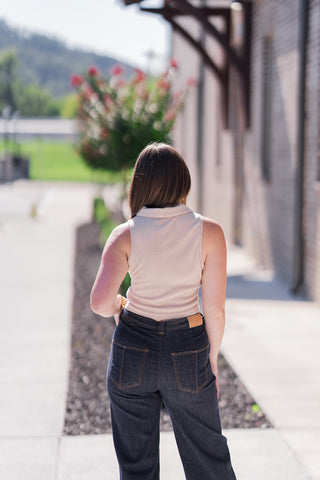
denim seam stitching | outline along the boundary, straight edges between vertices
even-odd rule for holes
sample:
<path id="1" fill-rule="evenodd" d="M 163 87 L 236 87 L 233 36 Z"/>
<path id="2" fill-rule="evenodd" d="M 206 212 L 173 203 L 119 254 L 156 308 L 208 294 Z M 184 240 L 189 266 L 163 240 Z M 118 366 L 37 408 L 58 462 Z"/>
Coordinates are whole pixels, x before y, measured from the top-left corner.
<path id="1" fill-rule="evenodd" d="M 198 384 L 198 377 L 197 364 L 198 354 L 203 351 L 205 350 L 209 351 L 209 343 L 207 346 L 200 349 L 196 350 L 181 352 L 171 353 L 172 357 L 175 374 L 175 375 L 179 390 L 188 392 L 193 393 L 199 393 L 204 387 L 207 383 L 208 377 L 208 370 L 206 365 L 206 375 L 204 383 L 199 387 Z M 175 359 L 175 357 L 183 355 L 189 353 L 196 354 L 196 389 L 192 389 L 183 387 L 182 386 L 179 379 L 179 376 Z M 208 354 L 206 358 L 206 364 L 207 362 Z"/>
<path id="2" fill-rule="evenodd" d="M 136 387 L 141 385 L 143 373 L 145 365 L 147 351 L 145 351 L 142 363 L 140 370 L 140 374 L 138 383 L 136 383 L 136 384 L 124 387 L 122 388 L 129 388 Z"/>
<path id="3" fill-rule="evenodd" d="M 114 340 L 113 339 L 113 343 L 122 348 L 127 349 L 135 350 L 147 353 L 149 350 L 150 349 L 141 348 L 133 346 L 127 345 L 122 344 Z"/>
<path id="4" fill-rule="evenodd" d="M 198 356 L 199 352 L 198 352 L 194 355 L 196 355 L 195 360 L 195 365 L 196 387 L 196 393 L 200 392 L 199 391 L 198 384 Z"/>
<path id="5" fill-rule="evenodd" d="M 122 353 L 120 372 L 119 378 L 119 382 L 116 381 L 111 372 L 109 376 L 119 389 L 122 390 L 139 386 L 141 385 L 142 378 L 146 359 L 146 354 L 148 353 L 149 349 L 143 349 L 136 347 L 126 346 L 117 342 L 117 341 L 113 340 L 112 342 L 123 350 Z M 139 351 L 140 351 L 144 354 L 143 357 L 142 363 L 140 368 L 139 381 L 134 384 L 132 384 L 125 386 L 122 385 L 122 378 L 124 362 L 125 355 L 125 351 L 129 349 Z"/>
<path id="6" fill-rule="evenodd" d="M 117 382 L 110 372 L 110 377 L 111 379 L 116 385 L 119 389 L 123 389 L 121 387 L 122 377 L 122 373 L 124 361 L 125 348 L 122 348 L 123 351 L 122 352 L 121 363 L 119 379 L 119 382 Z M 113 343 L 114 343 L 119 346 L 119 344 L 117 344 L 113 339 Z M 121 347 L 123 347 L 122 345 Z"/>
<path id="7" fill-rule="evenodd" d="M 200 386 L 198 386 L 198 392 L 203 389 L 205 385 L 206 385 L 208 381 L 208 368 L 207 364 L 208 358 L 208 353 L 209 349 L 208 347 L 207 349 L 206 361 L 205 364 L 206 364 L 205 371 L 205 379 L 202 385 Z M 209 345 L 207 346 L 209 347 Z"/>
<path id="8" fill-rule="evenodd" d="M 158 390 L 160 387 L 160 373 L 161 357 L 161 337 L 159 337 L 160 342 L 159 349 L 159 357 L 158 374 Z"/>
<path id="9" fill-rule="evenodd" d="M 170 354 L 173 356 L 179 356 L 187 354 L 200 353 L 205 350 L 208 350 L 209 346 L 209 344 L 199 349 L 186 351 L 180 352 L 174 352 Z"/>

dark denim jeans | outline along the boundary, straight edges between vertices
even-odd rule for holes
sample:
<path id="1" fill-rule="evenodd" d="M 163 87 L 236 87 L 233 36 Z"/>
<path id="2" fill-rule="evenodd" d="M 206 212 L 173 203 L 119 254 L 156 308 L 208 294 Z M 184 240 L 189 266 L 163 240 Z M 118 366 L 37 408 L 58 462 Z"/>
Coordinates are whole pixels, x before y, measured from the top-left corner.
<path id="1" fill-rule="evenodd" d="M 159 480 L 159 420 L 162 401 L 171 417 L 175 436 L 187 480 L 235 480 L 226 439 L 221 433 L 221 428 L 215 379 L 209 363 L 209 343 L 204 324 L 190 328 L 187 318 L 176 319 L 160 322 L 123 310 L 119 323 L 114 333 L 108 367 L 107 382 L 110 401 L 114 444 L 119 464 L 121 480 Z"/>

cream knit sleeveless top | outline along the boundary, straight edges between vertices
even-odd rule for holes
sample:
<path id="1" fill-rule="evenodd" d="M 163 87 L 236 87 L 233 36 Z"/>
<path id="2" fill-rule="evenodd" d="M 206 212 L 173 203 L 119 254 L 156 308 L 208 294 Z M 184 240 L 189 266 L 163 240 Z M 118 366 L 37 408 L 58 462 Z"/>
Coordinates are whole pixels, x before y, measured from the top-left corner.
<path id="1" fill-rule="evenodd" d="M 157 320 L 173 319 L 192 315 L 200 311 L 199 308 L 198 293 L 201 282 L 203 266 L 202 255 L 202 240 L 203 220 L 202 216 L 194 212 L 184 204 L 180 204 L 174 207 L 158 208 L 151 208 L 143 207 L 134 218 L 129 220 L 131 239 L 131 250 L 129 258 L 129 271 L 132 283 L 127 293 L 128 302 L 125 308 L 130 311 Z"/>

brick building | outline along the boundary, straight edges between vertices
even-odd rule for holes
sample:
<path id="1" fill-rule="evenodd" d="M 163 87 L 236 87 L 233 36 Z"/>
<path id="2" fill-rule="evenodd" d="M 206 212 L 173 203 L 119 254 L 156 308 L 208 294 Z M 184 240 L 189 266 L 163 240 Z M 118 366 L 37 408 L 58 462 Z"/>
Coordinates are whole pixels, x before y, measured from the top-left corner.
<path id="1" fill-rule="evenodd" d="M 191 77 L 197 79 L 197 85 L 190 94 L 185 109 L 177 121 L 174 134 L 174 144 L 182 152 L 190 167 L 193 183 L 190 199 L 192 206 L 204 214 L 217 219 L 223 226 L 229 242 L 243 245 L 265 266 L 273 268 L 292 290 L 303 291 L 311 298 L 320 302 L 320 49 L 320 0 L 243 0 L 236 2 L 213 0 L 165 0 L 162 8 L 154 12 L 163 15 L 172 25 L 172 56 L 178 61 L 179 69 L 175 78 L 176 89 Z M 240 69 L 232 55 L 243 60 Z"/>

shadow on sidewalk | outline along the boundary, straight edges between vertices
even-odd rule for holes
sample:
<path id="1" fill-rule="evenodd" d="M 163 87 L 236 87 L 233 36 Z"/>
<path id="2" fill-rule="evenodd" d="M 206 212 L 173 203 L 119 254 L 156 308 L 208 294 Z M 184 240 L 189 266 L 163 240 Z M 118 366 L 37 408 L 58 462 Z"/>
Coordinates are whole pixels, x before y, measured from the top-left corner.
<path id="1" fill-rule="evenodd" d="M 228 276 L 227 285 L 227 291 L 226 296 L 230 299 L 242 299 L 274 301 L 309 302 L 309 300 L 301 293 L 294 295 L 290 292 L 289 287 L 284 284 L 280 279 L 270 274 L 270 272 L 258 271 L 256 273 L 248 274 L 240 274 Z"/>

